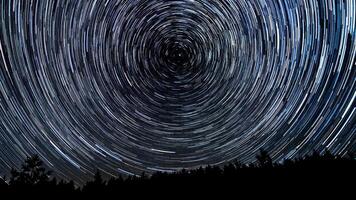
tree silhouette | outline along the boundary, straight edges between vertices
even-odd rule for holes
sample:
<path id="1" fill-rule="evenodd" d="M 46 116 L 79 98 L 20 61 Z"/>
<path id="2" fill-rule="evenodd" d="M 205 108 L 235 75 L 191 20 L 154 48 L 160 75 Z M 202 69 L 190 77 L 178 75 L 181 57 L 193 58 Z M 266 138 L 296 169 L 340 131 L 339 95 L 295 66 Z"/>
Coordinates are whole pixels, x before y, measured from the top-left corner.
<path id="1" fill-rule="evenodd" d="M 92 182 L 96 185 L 102 185 L 104 182 L 100 171 L 98 170 L 97 170 L 94 176 L 94 181 Z"/>
<path id="2" fill-rule="evenodd" d="M 10 182 L 11 185 L 36 185 L 49 183 L 51 174 L 51 172 L 46 170 L 41 160 L 38 155 L 35 155 L 31 157 L 27 157 L 24 163 L 21 168 L 21 171 L 17 171 L 14 167 L 11 171 L 11 175 Z"/>
<path id="3" fill-rule="evenodd" d="M 267 151 L 266 151 L 262 149 L 261 148 L 259 153 L 256 157 L 256 158 L 258 162 L 258 166 L 262 168 L 269 168 L 273 167 L 273 162 Z"/>
<path id="4" fill-rule="evenodd" d="M 87 182 L 83 188 L 83 192 L 90 193 L 98 192 L 102 192 L 104 189 L 106 185 L 106 183 L 103 179 L 100 170 L 97 170 L 92 181 Z"/>
<path id="5" fill-rule="evenodd" d="M 4 190 L 8 188 L 8 185 L 5 180 L 6 180 L 6 176 L 5 176 L 1 178 L 0 179 L 0 191 L 3 190 Z"/>
<path id="6" fill-rule="evenodd" d="M 252 187 L 250 186 L 263 188 L 271 186 L 289 186 L 299 181 L 309 187 L 318 184 L 326 183 L 332 178 L 340 182 L 345 180 L 350 181 L 355 180 L 356 176 L 355 171 L 356 165 L 355 154 L 350 153 L 346 157 L 336 156 L 326 150 L 322 155 L 315 151 L 309 155 L 296 159 L 291 160 L 287 159 L 280 163 L 274 163 L 266 150 L 261 149 L 257 156 L 256 154 L 257 164 L 243 164 L 237 161 L 233 161 L 224 166 L 211 165 L 203 166 L 193 169 L 183 169 L 179 171 L 170 173 L 166 172 L 157 172 L 153 174 L 146 174 L 144 173 L 140 176 L 119 176 L 106 181 L 98 169 L 94 175 L 92 180 L 87 182 L 82 188 L 75 187 L 74 181 L 57 180 L 56 178 L 51 178 L 51 173 L 44 168 L 43 163 L 37 155 L 26 159 L 20 170 L 12 169 L 9 183 L 6 182 L 6 177 L 0 179 L 0 189 L 1 193 L 5 192 L 18 193 L 23 191 L 34 194 L 41 193 L 62 194 L 87 195 L 91 196 L 97 194 L 138 194 L 137 191 L 144 193 L 146 191 L 173 189 L 180 188 L 186 190 L 193 189 L 199 186 L 206 188 L 220 186 L 226 186 L 232 184 L 235 188 Z"/>

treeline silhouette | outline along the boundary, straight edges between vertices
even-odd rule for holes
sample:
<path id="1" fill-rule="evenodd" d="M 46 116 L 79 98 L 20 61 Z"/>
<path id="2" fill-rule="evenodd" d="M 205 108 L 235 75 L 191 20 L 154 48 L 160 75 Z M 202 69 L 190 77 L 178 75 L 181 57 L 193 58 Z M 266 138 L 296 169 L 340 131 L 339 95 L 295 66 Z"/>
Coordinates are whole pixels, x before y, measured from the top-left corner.
<path id="1" fill-rule="evenodd" d="M 75 185 L 74 181 L 57 180 L 53 174 L 44 167 L 43 163 L 37 155 L 27 158 L 23 164 L 20 170 L 12 169 L 10 178 L 3 177 L 0 181 L 0 193 L 20 193 L 25 194 L 29 193 L 76 194 L 80 195 L 85 194 L 115 194 L 132 193 L 132 191 L 150 191 L 161 190 L 165 188 L 185 190 L 198 187 L 208 188 L 212 188 L 220 186 L 226 186 L 239 188 L 256 187 L 291 187 L 301 183 L 306 186 L 313 186 L 327 183 L 344 182 L 356 180 L 355 173 L 356 165 L 355 154 L 349 154 L 345 157 L 335 156 L 328 151 L 322 154 L 314 152 L 310 155 L 298 159 L 290 160 L 286 160 L 281 163 L 274 163 L 266 151 L 260 150 L 255 163 L 247 164 L 243 164 L 237 161 L 228 164 L 224 166 L 208 166 L 190 170 L 183 170 L 173 173 L 168 173 L 158 172 L 151 175 L 142 174 L 141 176 L 116 177 L 105 181 L 98 170 L 92 180 L 80 187 Z"/>

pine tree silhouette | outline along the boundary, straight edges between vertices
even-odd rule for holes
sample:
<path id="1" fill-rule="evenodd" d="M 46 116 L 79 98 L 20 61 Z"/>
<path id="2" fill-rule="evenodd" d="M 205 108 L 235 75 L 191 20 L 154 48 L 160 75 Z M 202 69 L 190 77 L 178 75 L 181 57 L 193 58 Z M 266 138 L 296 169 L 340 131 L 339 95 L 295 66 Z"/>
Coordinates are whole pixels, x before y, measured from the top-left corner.
<path id="1" fill-rule="evenodd" d="M 106 185 L 106 183 L 103 179 L 100 171 L 98 169 L 94 175 L 93 180 L 86 183 L 86 184 L 83 188 L 83 192 L 90 193 L 104 192 L 103 191 Z"/>
<path id="2" fill-rule="evenodd" d="M 1 178 L 0 179 L 0 191 L 7 190 L 8 188 L 8 184 L 6 182 L 6 176 L 5 176 Z"/>
<path id="3" fill-rule="evenodd" d="M 327 183 L 332 177 L 339 182 L 344 180 L 351 181 L 356 178 L 355 170 L 356 166 L 355 154 L 349 153 L 349 156 L 336 156 L 326 150 L 322 155 L 315 151 L 309 155 L 296 159 L 291 160 L 287 159 L 282 163 L 274 163 L 266 150 L 261 149 L 257 156 L 256 154 L 257 164 L 242 164 L 237 161 L 233 161 L 224 166 L 213 166 L 209 165 L 193 169 L 183 169 L 175 173 L 161 172 L 147 175 L 143 172 L 141 176 L 130 176 L 111 178 L 107 183 L 98 169 L 94 175 L 93 179 L 85 184 L 81 189 L 75 186 L 73 181 L 58 180 L 55 178 L 51 178 L 51 172 L 47 171 L 43 165 L 43 163 L 37 155 L 26 159 L 20 170 L 12 169 L 9 184 L 5 181 L 6 177 L 0 179 L 0 189 L 1 193 L 9 191 L 13 193 L 21 193 L 24 191 L 28 194 L 46 193 L 59 194 L 89 195 L 90 196 L 97 194 L 136 194 L 138 190 L 142 192 L 147 191 L 173 189 L 179 187 L 185 190 L 193 189 L 199 186 L 206 188 L 222 186 L 228 186 L 231 182 L 234 187 L 241 188 L 253 187 L 256 188 L 262 188 L 291 186 L 299 181 L 308 187 L 319 184 Z"/>
<path id="4" fill-rule="evenodd" d="M 32 185 L 32 186 L 41 184 L 45 184 L 49 183 L 51 174 L 52 173 L 51 171 L 47 171 L 43 165 L 43 163 L 40 159 L 38 155 L 34 155 L 34 156 L 26 158 L 25 163 L 21 166 L 21 171 L 17 171 L 14 167 L 11 171 L 10 185 Z"/>
<path id="5" fill-rule="evenodd" d="M 261 148 L 259 153 L 256 157 L 256 158 L 258 162 L 258 166 L 262 168 L 269 168 L 273 167 L 273 162 L 267 151 L 266 151 L 262 149 Z"/>

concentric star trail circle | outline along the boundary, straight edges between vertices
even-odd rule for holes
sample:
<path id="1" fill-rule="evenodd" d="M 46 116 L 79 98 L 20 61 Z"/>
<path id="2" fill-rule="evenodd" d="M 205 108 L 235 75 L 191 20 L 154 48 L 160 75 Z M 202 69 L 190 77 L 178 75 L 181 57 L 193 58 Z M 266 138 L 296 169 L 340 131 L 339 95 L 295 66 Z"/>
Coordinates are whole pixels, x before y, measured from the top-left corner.
<path id="1" fill-rule="evenodd" d="M 0 171 L 7 171 L 13 166 L 17 166 L 27 155 L 39 154 L 48 166 L 61 176 L 81 181 L 87 180 L 96 167 L 113 176 L 119 173 L 138 174 L 142 172 L 170 171 L 210 164 L 221 164 L 236 159 L 245 162 L 251 162 L 259 148 L 267 149 L 276 161 L 301 156 L 313 150 L 330 149 L 332 153 L 343 155 L 350 150 L 355 150 L 356 115 L 355 110 L 356 2 L 352 0 L 319 1 L 315 0 L 221 0 L 175 0 L 171 1 L 155 0 L 110 1 L 0 0 L 0 159 Z"/>

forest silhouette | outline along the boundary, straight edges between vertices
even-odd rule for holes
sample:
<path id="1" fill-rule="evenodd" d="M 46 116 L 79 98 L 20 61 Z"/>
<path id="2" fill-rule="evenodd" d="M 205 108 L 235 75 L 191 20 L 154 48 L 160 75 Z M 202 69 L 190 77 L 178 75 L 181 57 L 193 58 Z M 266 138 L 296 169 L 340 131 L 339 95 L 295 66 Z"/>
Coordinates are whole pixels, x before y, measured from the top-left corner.
<path id="1" fill-rule="evenodd" d="M 328 183 L 339 183 L 356 180 L 355 172 L 356 166 L 355 153 L 350 153 L 344 157 L 336 156 L 327 151 L 322 154 L 315 152 L 302 158 L 291 160 L 285 160 L 281 163 L 277 163 L 273 162 L 267 151 L 260 150 L 255 163 L 247 164 L 243 164 L 237 161 L 229 163 L 223 166 L 207 166 L 189 170 L 184 169 L 174 173 L 168 173 L 158 172 L 151 175 L 142 174 L 141 176 L 115 177 L 105 181 L 100 171 L 97 171 L 92 180 L 81 186 L 76 185 L 73 181 L 58 180 L 52 172 L 47 170 L 44 165 L 39 156 L 35 155 L 26 159 L 19 170 L 12 168 L 10 178 L 3 177 L 0 181 L 0 194 L 28 194 L 39 193 L 88 195 L 95 194 L 120 194 L 149 191 L 170 190 L 182 191 L 187 190 L 194 190 L 198 188 L 202 188 L 206 191 L 219 187 L 242 189 L 247 188 L 259 188 L 272 189 L 276 187 L 283 188 L 289 188 L 298 185 L 302 185 L 305 187 L 313 187 L 322 185 L 327 186 Z"/>

